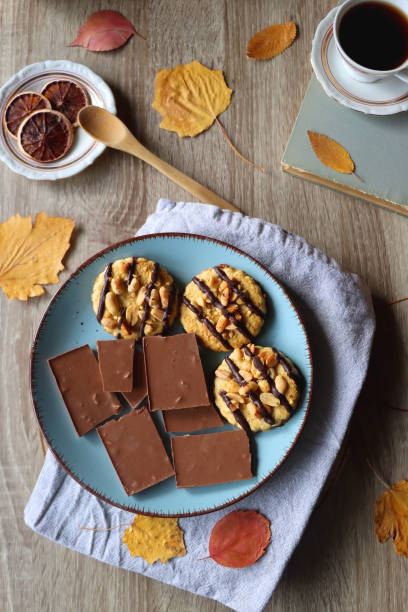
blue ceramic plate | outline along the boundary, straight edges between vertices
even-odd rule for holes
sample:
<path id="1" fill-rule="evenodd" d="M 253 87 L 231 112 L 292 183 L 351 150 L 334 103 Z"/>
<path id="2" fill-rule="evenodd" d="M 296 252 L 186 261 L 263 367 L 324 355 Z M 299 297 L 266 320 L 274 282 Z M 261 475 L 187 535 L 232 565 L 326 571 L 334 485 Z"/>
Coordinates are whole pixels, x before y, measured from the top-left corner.
<path id="1" fill-rule="evenodd" d="M 42 431 L 56 458 L 78 482 L 99 497 L 127 510 L 141 513 L 163 515 L 189 515 L 210 512 L 235 502 L 250 493 L 274 473 L 288 455 L 297 440 L 305 422 L 311 398 L 312 366 L 309 344 L 305 328 L 295 307 L 283 288 L 264 267 L 246 254 L 227 244 L 203 237 L 184 234 L 159 234 L 135 238 L 115 245 L 97 254 L 81 266 L 60 289 L 52 300 L 41 322 L 33 345 L 31 367 L 31 383 L 34 408 Z M 278 347 L 293 360 L 304 377 L 305 387 L 299 406 L 293 416 L 283 427 L 257 433 L 253 438 L 256 449 L 255 476 L 250 480 L 197 488 L 177 489 L 174 477 L 133 496 L 126 495 L 96 431 L 79 438 L 75 432 L 47 363 L 48 358 L 87 343 L 95 350 L 97 339 L 112 339 L 97 322 L 91 306 L 90 294 L 96 276 L 110 261 L 130 256 L 142 256 L 160 263 L 172 274 L 181 290 L 201 270 L 222 263 L 244 270 L 259 282 L 268 296 L 268 313 L 261 333 L 257 338 L 257 344 Z M 202 359 L 208 376 L 226 355 L 202 348 Z M 180 323 L 172 327 L 171 333 L 181 333 Z M 162 433 L 167 444 L 170 434 Z M 224 429 L 231 429 L 231 425 L 225 425 Z"/>

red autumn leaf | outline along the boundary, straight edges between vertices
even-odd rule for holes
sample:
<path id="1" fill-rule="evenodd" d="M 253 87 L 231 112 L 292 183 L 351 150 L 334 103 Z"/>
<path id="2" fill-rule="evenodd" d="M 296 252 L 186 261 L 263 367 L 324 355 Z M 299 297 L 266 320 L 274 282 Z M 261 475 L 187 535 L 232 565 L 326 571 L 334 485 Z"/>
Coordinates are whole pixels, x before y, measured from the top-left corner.
<path id="1" fill-rule="evenodd" d="M 81 27 L 78 32 L 76 39 L 69 46 L 81 46 L 92 51 L 109 51 L 120 47 L 125 44 L 130 37 L 134 34 L 143 39 L 145 38 L 137 33 L 133 25 L 119 12 L 110 10 L 102 10 L 92 14 Z"/>
<path id="2" fill-rule="evenodd" d="M 209 549 L 210 557 L 219 564 L 227 567 L 236 568 L 240 568 L 249 566 L 256 562 L 264 553 L 270 541 L 271 534 L 268 520 L 261 514 L 253 510 L 248 511 L 232 511 L 217 522 L 214 527 L 210 536 Z"/>

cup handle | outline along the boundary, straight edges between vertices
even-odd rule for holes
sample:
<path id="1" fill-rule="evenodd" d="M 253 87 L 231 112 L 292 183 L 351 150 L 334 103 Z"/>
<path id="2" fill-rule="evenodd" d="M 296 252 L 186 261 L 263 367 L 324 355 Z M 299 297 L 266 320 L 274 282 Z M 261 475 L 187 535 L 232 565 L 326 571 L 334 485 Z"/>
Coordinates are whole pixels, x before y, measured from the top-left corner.
<path id="1" fill-rule="evenodd" d="M 406 70 L 402 70 L 402 71 L 395 74 L 396 77 L 405 82 L 408 83 L 408 69 Z"/>

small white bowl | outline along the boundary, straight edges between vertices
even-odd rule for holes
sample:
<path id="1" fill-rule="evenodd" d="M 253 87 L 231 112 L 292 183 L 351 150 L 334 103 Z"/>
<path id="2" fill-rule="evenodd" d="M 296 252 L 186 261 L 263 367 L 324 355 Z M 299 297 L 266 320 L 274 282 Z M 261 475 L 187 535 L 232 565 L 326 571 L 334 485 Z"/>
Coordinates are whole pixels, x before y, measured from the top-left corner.
<path id="1" fill-rule="evenodd" d="M 81 128 L 75 128 L 74 142 L 69 152 L 63 158 L 51 163 L 39 163 L 27 157 L 19 150 L 16 140 L 9 135 L 4 125 L 4 116 L 8 103 L 13 96 L 20 92 L 28 90 L 40 92 L 42 88 L 47 82 L 58 79 L 71 79 L 77 82 L 85 88 L 89 95 L 91 104 L 102 107 L 116 115 L 116 106 L 113 94 L 106 82 L 86 66 L 66 60 L 60 60 L 54 61 L 48 60 L 27 66 L 11 77 L 0 89 L 0 107 L 1 119 L 0 142 L 0 159 L 6 163 L 11 170 L 28 178 L 38 180 L 55 180 L 69 177 L 78 173 L 93 163 L 106 147 L 90 138 Z"/>

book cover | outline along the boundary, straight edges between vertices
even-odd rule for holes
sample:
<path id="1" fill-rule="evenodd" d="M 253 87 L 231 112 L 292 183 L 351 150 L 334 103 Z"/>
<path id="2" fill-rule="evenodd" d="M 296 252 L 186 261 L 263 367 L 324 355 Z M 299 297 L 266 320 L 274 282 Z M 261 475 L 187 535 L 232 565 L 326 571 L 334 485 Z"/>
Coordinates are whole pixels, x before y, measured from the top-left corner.
<path id="1" fill-rule="evenodd" d="M 346 108 L 327 96 L 313 75 L 302 104 L 281 163 L 285 171 L 295 175 L 360 198 L 408 216 L 408 112 L 385 116 L 369 115 Z M 307 133 L 308 130 L 324 134 L 337 141 L 347 149 L 355 164 L 356 175 L 339 173 L 323 165 L 313 152 Z"/>

